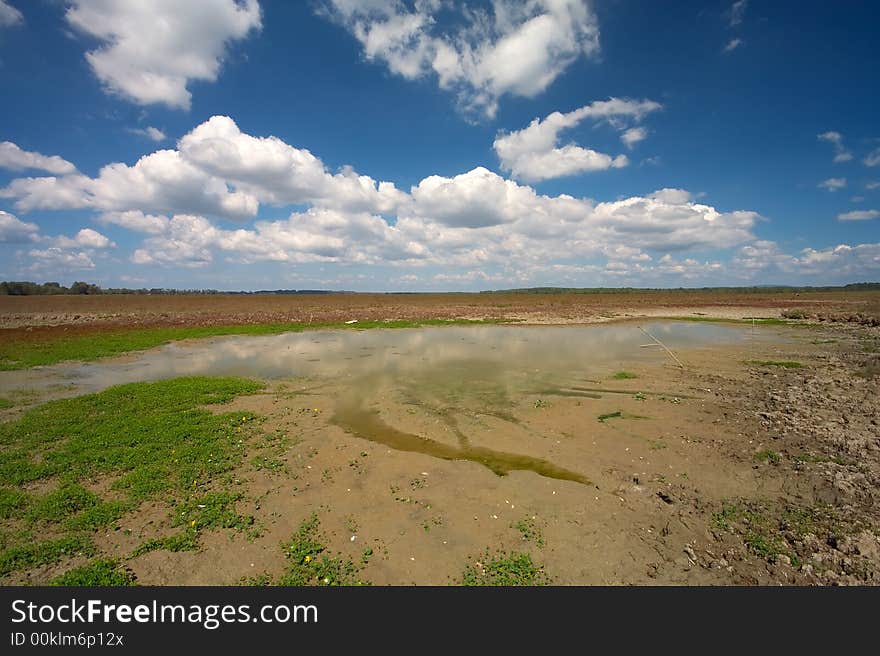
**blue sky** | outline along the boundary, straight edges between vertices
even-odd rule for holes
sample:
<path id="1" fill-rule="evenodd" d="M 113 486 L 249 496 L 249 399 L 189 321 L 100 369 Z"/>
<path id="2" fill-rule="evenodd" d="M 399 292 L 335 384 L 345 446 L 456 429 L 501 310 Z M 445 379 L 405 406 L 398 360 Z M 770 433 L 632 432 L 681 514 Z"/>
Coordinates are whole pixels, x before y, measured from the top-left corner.
<path id="1" fill-rule="evenodd" d="M 101 0 L 0 0 L 0 279 L 96 282 L 104 286 L 246 289 L 319 287 L 368 291 L 471 290 L 527 286 L 681 286 L 775 284 L 833 284 L 880 279 L 880 58 L 875 42 L 880 9 L 875 3 L 638 2 L 634 0 L 406 1 L 156 0 L 130 3 Z"/>

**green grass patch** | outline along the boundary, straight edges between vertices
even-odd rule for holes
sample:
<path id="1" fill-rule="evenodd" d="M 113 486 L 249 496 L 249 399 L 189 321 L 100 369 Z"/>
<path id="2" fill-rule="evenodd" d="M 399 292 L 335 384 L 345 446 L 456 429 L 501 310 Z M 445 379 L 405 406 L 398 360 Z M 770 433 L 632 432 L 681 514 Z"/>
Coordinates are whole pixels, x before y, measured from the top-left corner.
<path id="1" fill-rule="evenodd" d="M 755 454 L 755 458 L 760 461 L 766 462 L 774 465 L 778 465 L 781 461 L 781 457 L 779 453 L 771 450 L 764 450 Z"/>
<path id="2" fill-rule="evenodd" d="M 613 379 L 620 380 L 636 379 L 638 376 L 632 373 L 624 371 L 615 373 L 612 377 Z"/>
<path id="3" fill-rule="evenodd" d="M 26 514 L 27 519 L 31 524 L 38 521 L 59 522 L 83 510 L 91 508 L 101 503 L 99 497 L 75 483 L 65 483 L 58 488 L 37 499 L 32 502 Z"/>
<path id="4" fill-rule="evenodd" d="M 540 548 L 544 548 L 544 538 L 541 529 L 537 524 L 535 520 L 530 518 L 525 518 L 510 525 L 519 532 L 524 541 L 531 542 Z"/>
<path id="5" fill-rule="evenodd" d="M 491 555 L 487 552 L 480 563 L 467 566 L 460 582 L 465 586 L 539 586 L 549 584 L 549 580 L 544 571 L 543 566 L 534 563 L 530 554 L 513 552 Z"/>
<path id="6" fill-rule="evenodd" d="M 723 530 L 731 530 L 730 522 L 736 518 L 742 510 L 738 506 L 728 503 L 724 503 L 721 510 L 712 514 L 712 524 L 717 528 Z"/>
<path id="7" fill-rule="evenodd" d="M 172 525 L 185 525 L 186 532 L 152 541 L 145 550 L 163 549 L 176 550 L 197 548 L 198 530 L 218 528 L 243 528 L 254 523 L 253 517 L 238 514 L 234 508 L 241 495 L 229 493 L 224 476 L 243 461 L 245 444 L 255 422 L 253 414 L 243 412 L 214 414 L 200 406 L 228 402 L 236 396 L 262 390 L 262 384 L 245 379 L 193 377 L 113 387 L 97 394 L 53 401 L 29 410 L 20 419 L 0 424 L 0 517 L 22 521 L 25 529 L 4 545 L 6 572 L 41 565 L 56 551 L 70 547 L 64 540 L 77 540 L 113 523 L 147 499 L 158 499 L 174 508 Z M 20 489 L 23 484 L 53 478 L 59 481 L 58 487 L 42 495 L 28 494 Z M 113 477 L 107 499 L 83 487 L 82 481 Z M 27 532 L 57 536 L 57 540 L 30 545 Z"/>
<path id="8" fill-rule="evenodd" d="M 712 515 L 712 524 L 715 528 L 739 535 L 750 552 L 759 558 L 771 560 L 780 555 L 787 556 L 797 568 L 802 558 L 809 555 L 809 551 L 799 554 L 795 546 L 809 533 L 821 540 L 829 540 L 842 535 L 845 531 L 841 521 L 829 506 L 818 505 L 809 507 L 750 500 L 726 501 L 720 510 Z"/>
<path id="9" fill-rule="evenodd" d="M 53 540 L 26 543 L 7 548 L 0 552 L 0 575 L 6 575 L 14 571 L 31 569 L 43 565 L 55 563 L 66 557 L 77 555 L 91 556 L 95 551 L 93 543 L 89 537 L 80 535 L 75 535 Z"/>
<path id="10" fill-rule="evenodd" d="M 27 405 L 39 398 L 39 393 L 31 389 L 11 389 L 6 392 L 7 396 L 0 399 L 0 410 Z M 52 388 L 63 387 L 62 385 L 53 385 Z"/>
<path id="11" fill-rule="evenodd" d="M 352 586 L 369 585 L 357 575 L 361 567 L 338 555 L 334 557 L 330 555 L 320 533 L 320 524 L 318 516 L 314 513 L 301 524 L 291 540 L 281 545 L 288 562 L 285 572 L 274 581 L 266 574 L 244 582 L 253 585 L 304 586 Z M 365 564 L 369 558 L 361 558 Z"/>
<path id="12" fill-rule="evenodd" d="M 118 520 L 125 512 L 132 508 L 132 503 L 124 501 L 107 501 L 98 503 L 83 510 L 74 516 L 67 519 L 63 524 L 66 529 L 75 531 L 79 530 L 94 531 L 112 524 Z"/>
<path id="13" fill-rule="evenodd" d="M 714 514 L 712 521 L 716 528 L 741 535 L 744 543 L 750 552 L 762 559 L 770 559 L 777 555 L 782 554 L 789 556 L 793 561 L 798 557 L 789 547 L 781 533 L 780 524 L 773 519 L 770 509 L 760 504 L 750 503 L 729 503 L 725 502 L 720 511 Z"/>
<path id="14" fill-rule="evenodd" d="M 242 325 L 173 327 L 130 329 L 101 332 L 97 334 L 63 335 L 17 340 L 7 340 L 0 344 L 0 370 L 15 370 L 67 361 L 89 361 L 135 351 L 153 348 L 176 340 L 204 338 L 231 335 L 269 335 L 310 330 L 333 329 L 411 328 L 416 327 L 446 325 L 501 323 L 501 320 L 467 320 L 463 319 L 441 320 L 364 321 L 349 325 L 342 322 L 260 324 Z"/>
<path id="15" fill-rule="evenodd" d="M 16 488 L 2 487 L 0 490 L 0 518 L 5 519 L 10 519 L 19 516 L 28 505 L 29 498 L 26 493 Z"/>
<path id="16" fill-rule="evenodd" d="M 831 462 L 843 466 L 848 465 L 852 463 L 839 456 L 828 456 L 820 454 L 802 453 L 794 456 L 794 459 L 799 462 L 806 463 L 816 463 L 818 464 Z"/>
<path id="17" fill-rule="evenodd" d="M 194 497 L 175 509 L 172 525 L 177 526 L 182 525 L 195 530 L 226 528 L 244 529 L 254 524 L 254 517 L 250 515 L 242 515 L 236 512 L 235 505 L 244 495 L 225 492 L 214 492 L 202 496 Z"/>
<path id="18" fill-rule="evenodd" d="M 215 415 L 197 406 L 227 402 L 237 395 L 257 392 L 262 384 L 244 379 L 195 377 L 112 387 L 100 393 L 50 402 L 28 412 L 17 421 L 0 424 L 0 447 L 4 455 L 0 468 L 0 483 L 16 485 L 59 475 L 70 481 L 102 475 L 120 475 L 113 487 L 124 492 L 133 500 L 139 501 L 170 489 L 182 490 L 229 470 L 239 462 L 243 424 L 255 417 L 246 413 Z M 80 492 L 76 499 L 52 499 L 51 503 L 88 503 Z"/>
<path id="19" fill-rule="evenodd" d="M 133 573 L 122 567 L 117 561 L 110 559 L 96 559 L 87 565 L 70 570 L 50 581 L 50 585 L 59 586 L 72 586 L 83 587 L 88 586 L 111 587 L 120 587 L 136 585 L 136 578 Z"/>
<path id="20" fill-rule="evenodd" d="M 788 361 L 750 360 L 745 363 L 756 366 L 764 366 L 769 367 L 769 366 L 785 368 L 801 368 L 805 366 L 801 363 L 796 361 Z"/>

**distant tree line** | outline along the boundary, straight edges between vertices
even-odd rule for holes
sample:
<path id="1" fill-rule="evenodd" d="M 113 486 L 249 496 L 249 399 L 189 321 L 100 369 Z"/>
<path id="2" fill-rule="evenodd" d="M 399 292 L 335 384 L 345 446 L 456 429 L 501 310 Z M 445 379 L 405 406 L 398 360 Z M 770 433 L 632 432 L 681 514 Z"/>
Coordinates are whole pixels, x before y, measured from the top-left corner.
<path id="1" fill-rule="evenodd" d="M 73 283 L 70 287 L 66 287 L 57 282 L 38 283 L 26 281 L 6 281 L 0 283 L 0 295 L 20 296 L 39 295 L 93 295 L 106 294 L 158 295 L 229 294 L 320 294 L 353 293 L 311 289 L 297 290 L 278 289 L 274 290 L 224 292 L 212 289 L 142 288 L 138 289 L 120 288 L 112 288 L 104 289 L 95 284 L 78 281 Z"/>
<path id="2" fill-rule="evenodd" d="M 143 288 L 139 289 L 117 288 L 104 289 L 95 284 L 79 281 L 74 282 L 70 287 L 66 287 L 57 282 L 38 283 L 26 281 L 5 281 L 0 283 L 0 295 L 22 296 L 35 295 L 85 295 L 118 294 L 162 295 L 185 294 L 214 294 L 223 293 L 216 290 L 183 290 L 164 288 Z"/>

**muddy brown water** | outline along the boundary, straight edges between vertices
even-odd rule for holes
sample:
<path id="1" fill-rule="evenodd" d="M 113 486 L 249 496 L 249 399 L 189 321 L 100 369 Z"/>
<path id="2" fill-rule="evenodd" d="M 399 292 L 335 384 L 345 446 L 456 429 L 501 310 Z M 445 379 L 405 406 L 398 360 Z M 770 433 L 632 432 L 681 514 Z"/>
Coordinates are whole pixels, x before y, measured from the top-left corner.
<path id="1" fill-rule="evenodd" d="M 501 422 L 518 423 L 511 409 L 523 395 L 595 399 L 607 394 L 632 393 L 606 385 L 618 363 L 658 363 L 670 358 L 633 323 L 596 326 L 515 326 L 443 327 L 400 330 L 332 331 L 285 334 L 259 337 L 241 336 L 177 343 L 128 356 L 91 363 L 69 363 L 24 371 L 0 373 L 0 393 L 16 389 L 42 390 L 44 397 L 94 392 L 113 385 L 186 376 L 240 376 L 268 380 L 303 379 L 316 388 L 328 384 L 339 391 L 332 422 L 349 433 L 399 451 L 420 453 L 447 460 L 465 460 L 483 465 L 500 476 L 519 469 L 555 479 L 590 484 L 587 476 L 540 458 L 513 453 L 486 445 L 473 445 L 457 423 L 462 414 L 489 416 Z M 696 349 L 782 339 L 780 332 L 714 324 L 664 321 L 642 326 L 672 350 L 691 353 Z M 397 402 L 429 411 L 454 435 L 454 442 L 434 439 L 399 429 L 382 419 L 382 404 Z M 664 394 L 662 389 L 646 393 Z"/>

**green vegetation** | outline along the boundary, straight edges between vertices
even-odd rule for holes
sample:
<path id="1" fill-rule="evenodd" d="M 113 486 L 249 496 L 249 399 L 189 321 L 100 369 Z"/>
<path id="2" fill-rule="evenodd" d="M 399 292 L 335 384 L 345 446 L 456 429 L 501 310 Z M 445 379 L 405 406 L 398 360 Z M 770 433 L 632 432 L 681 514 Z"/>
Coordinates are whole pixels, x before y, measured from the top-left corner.
<path id="1" fill-rule="evenodd" d="M 60 522 L 66 518 L 73 516 L 80 511 L 93 507 L 99 503 L 99 497 L 77 484 L 66 482 L 57 489 L 41 497 L 34 499 L 29 505 L 26 516 L 30 524 L 37 521 Z"/>
<path id="2" fill-rule="evenodd" d="M 320 524 L 318 516 L 314 513 L 301 524 L 289 542 L 282 544 L 282 548 L 288 563 L 286 570 L 276 581 L 264 574 L 244 582 L 253 585 L 304 586 L 357 586 L 369 584 L 357 576 L 360 568 L 351 561 L 340 556 L 332 557 L 327 554 L 327 549 L 320 536 Z M 372 555 L 372 550 L 368 549 L 363 552 L 361 560 L 364 565 Z"/>
<path id="3" fill-rule="evenodd" d="M 28 405 L 33 403 L 39 398 L 40 393 L 31 389 L 14 389 L 6 391 L 7 396 L 4 398 L 0 398 L 0 410 Z M 64 389 L 65 385 L 54 385 L 46 391 L 53 390 Z"/>
<path id="4" fill-rule="evenodd" d="M 803 554 L 799 554 L 794 546 L 808 534 L 812 534 L 821 540 L 832 540 L 838 538 L 842 532 L 842 525 L 832 509 L 826 506 L 804 507 L 750 500 L 726 501 L 720 510 L 712 515 L 712 524 L 717 529 L 740 535 L 749 551 L 759 558 L 772 560 L 781 555 L 787 556 L 794 566 L 799 566 Z"/>
<path id="5" fill-rule="evenodd" d="M 0 518 L 5 519 L 9 519 L 18 515 L 27 506 L 28 497 L 23 491 L 13 488 L 2 487 L 0 490 Z"/>
<path id="6" fill-rule="evenodd" d="M 615 373 L 612 377 L 613 379 L 620 380 L 635 379 L 639 377 L 635 374 L 624 371 Z"/>
<path id="7" fill-rule="evenodd" d="M 788 555 L 794 562 L 798 556 L 789 549 L 785 539 L 779 534 L 779 527 L 768 518 L 763 507 L 751 508 L 747 504 L 725 503 L 720 511 L 713 515 L 713 523 L 716 528 L 740 534 L 746 547 L 757 557 L 770 560 L 778 554 Z"/>
<path id="8" fill-rule="evenodd" d="M 111 559 L 96 559 L 87 565 L 73 569 L 51 580 L 50 584 L 58 586 L 85 586 L 118 587 L 136 585 L 134 574 L 120 566 L 119 562 Z"/>
<path id="9" fill-rule="evenodd" d="M 49 282 L 41 284 L 32 282 L 22 281 L 4 281 L 0 283 L 0 295 L 11 295 L 15 296 L 34 295 L 58 295 L 99 294 L 104 292 L 99 286 L 80 281 L 74 282 L 69 289 L 56 282 Z"/>
<path id="10" fill-rule="evenodd" d="M 779 453 L 771 450 L 764 450 L 755 454 L 755 457 L 757 460 L 767 462 L 774 465 L 778 465 L 781 461 L 781 457 Z"/>
<path id="11" fill-rule="evenodd" d="M 27 541 L 15 546 L 4 548 L 0 553 L 0 576 L 6 575 L 14 571 L 25 570 L 43 565 L 55 563 L 68 556 L 81 555 L 91 556 L 95 550 L 90 538 L 86 536 L 75 535 L 58 539 L 39 542 Z"/>
<path id="12" fill-rule="evenodd" d="M 90 334 L 69 335 L 28 339 L 8 340 L 0 345 L 0 370 L 15 370 L 73 360 L 89 361 L 133 351 L 148 349 L 176 340 L 202 338 L 230 335 L 266 335 L 322 329 L 342 329 L 405 328 L 444 325 L 497 323 L 497 321 L 456 319 L 452 320 L 430 320 L 366 321 L 350 324 L 338 322 L 261 324 L 244 325 L 172 327 L 131 329 L 101 332 L 99 340 Z"/>
<path id="13" fill-rule="evenodd" d="M 533 542 L 538 548 L 543 548 L 545 544 L 542 531 L 533 518 L 525 518 L 510 525 L 517 530 L 521 535 L 524 541 Z"/>
<path id="14" fill-rule="evenodd" d="M 786 368 L 801 368 L 805 365 L 796 361 L 770 361 L 750 360 L 745 363 L 756 366 L 772 366 Z"/>
<path id="15" fill-rule="evenodd" d="M 795 461 L 806 463 L 823 463 L 832 462 L 839 465 L 844 466 L 852 463 L 838 456 L 830 456 L 805 453 L 794 455 Z"/>
<path id="16" fill-rule="evenodd" d="M 536 586 L 549 584 L 549 580 L 544 571 L 543 566 L 534 564 L 529 553 L 500 553 L 492 555 L 487 552 L 481 562 L 467 566 L 461 580 L 462 585 L 467 586 Z"/>
<path id="17" fill-rule="evenodd" d="M 184 525 L 189 528 L 197 530 L 220 528 L 232 528 L 242 530 L 253 525 L 254 517 L 250 515 L 241 515 L 235 511 L 235 504 L 244 495 L 225 492 L 214 492 L 191 498 L 175 509 L 175 518 L 171 524 L 175 526 Z"/>
<path id="18" fill-rule="evenodd" d="M 171 524 L 185 527 L 184 534 L 155 539 L 138 548 L 136 554 L 160 548 L 175 550 L 198 548 L 198 531 L 217 528 L 241 529 L 253 525 L 253 517 L 238 514 L 234 508 L 241 495 L 230 492 L 225 475 L 242 462 L 244 444 L 255 418 L 251 413 L 214 414 L 199 406 L 228 402 L 237 395 L 257 392 L 263 385 L 245 379 L 196 377 L 117 386 L 96 394 L 49 402 L 30 410 L 19 419 L 0 424 L 0 515 L 17 533 L 5 536 L 0 553 L 0 575 L 58 561 L 66 555 L 95 553 L 90 535 L 114 522 L 144 501 L 153 498 L 174 508 Z M 84 486 L 101 479 L 113 481 L 101 495 Z M 21 485 L 42 481 L 43 493 L 25 492 Z M 36 542 L 32 535 L 48 535 L 54 539 Z"/>

